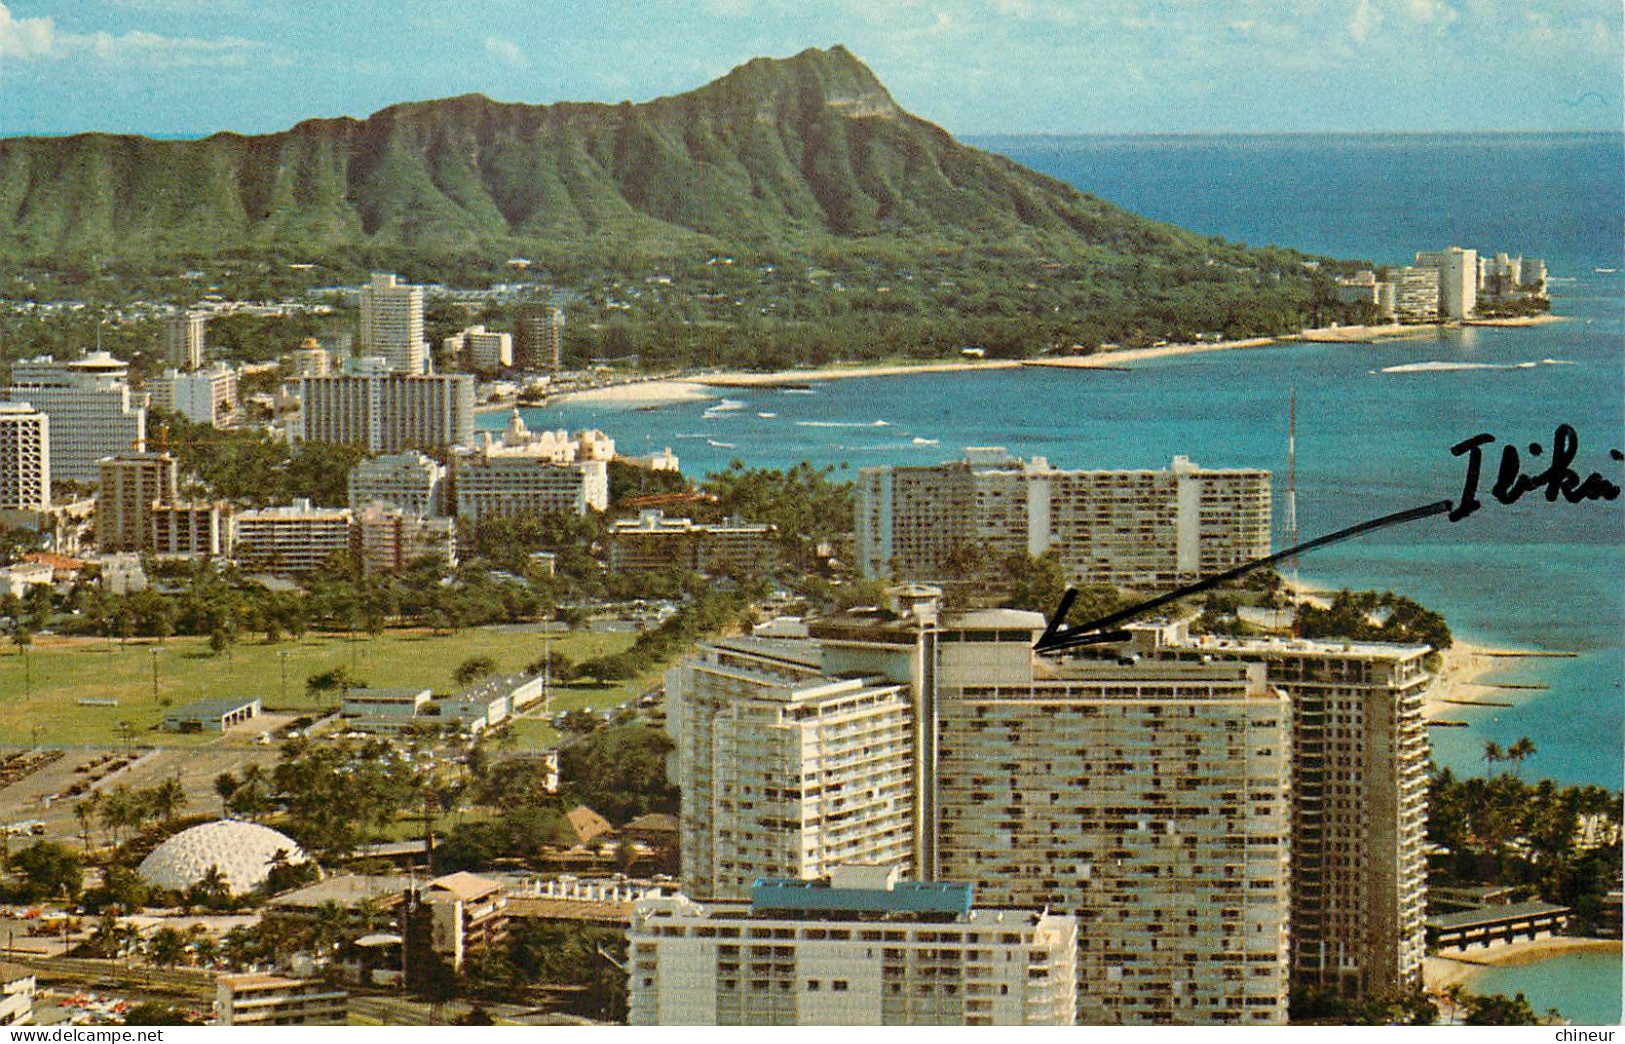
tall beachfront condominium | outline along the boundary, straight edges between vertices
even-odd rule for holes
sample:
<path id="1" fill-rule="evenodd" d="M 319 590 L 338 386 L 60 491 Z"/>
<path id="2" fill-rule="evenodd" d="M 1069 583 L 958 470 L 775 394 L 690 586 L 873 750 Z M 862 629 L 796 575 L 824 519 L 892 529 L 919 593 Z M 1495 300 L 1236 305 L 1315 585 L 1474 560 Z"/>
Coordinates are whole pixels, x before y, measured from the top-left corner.
<path id="1" fill-rule="evenodd" d="M 0 510 L 46 511 L 51 505 L 50 423 L 47 416 L 27 402 L 0 402 Z"/>
<path id="2" fill-rule="evenodd" d="M 411 449 L 432 449 L 472 442 L 474 431 L 474 379 L 470 374 L 430 375 L 389 372 L 379 359 L 353 360 L 344 373 L 301 377 L 297 386 L 301 407 L 291 429 L 295 441 L 330 442 L 361 446 L 373 452 L 399 452 Z"/>
<path id="3" fill-rule="evenodd" d="M 152 551 L 155 539 L 153 507 L 176 502 L 179 468 L 175 458 L 165 453 L 125 452 L 99 461 L 99 486 L 96 499 L 96 525 L 98 546 L 102 552 Z"/>
<path id="4" fill-rule="evenodd" d="M 752 883 L 761 877 L 817 878 L 843 863 L 867 863 L 911 869 L 915 827 L 914 728 L 909 687 L 879 676 L 832 677 L 821 673 L 818 653 L 765 639 L 740 638 L 709 643 L 666 674 L 667 726 L 675 744 L 674 759 L 681 796 L 681 883 L 686 894 L 703 898 L 747 899 Z"/>
<path id="5" fill-rule="evenodd" d="M 557 374 L 562 367 L 562 348 L 565 319 L 563 311 L 549 304 L 541 303 L 529 303 L 519 307 L 516 320 L 517 333 L 514 362 L 517 367 L 524 370 L 546 370 Z"/>
<path id="6" fill-rule="evenodd" d="M 863 845 L 864 815 L 832 819 L 828 780 L 801 780 L 751 745 L 749 758 L 716 746 L 713 737 L 739 733 L 746 693 L 840 685 L 897 686 L 904 705 L 896 744 L 865 740 L 865 758 L 883 758 L 888 775 L 907 770 L 915 794 L 913 864 L 923 879 L 966 881 L 996 905 L 1058 911 L 1079 919 L 1078 998 L 1080 1022 L 1269 1025 L 1286 1020 L 1288 988 L 1290 706 L 1259 665 L 1062 661 L 1034 656 L 1032 645 L 1045 623 L 1039 614 L 999 609 L 963 614 L 939 623 L 930 599 L 896 604 L 894 613 L 816 621 L 807 640 L 718 642 L 668 675 L 669 718 L 683 795 L 684 888 L 716 887 L 722 863 L 732 862 L 726 894 L 736 898 L 750 873 L 763 873 L 761 852 L 804 850 L 812 831 L 840 827 L 848 845 Z M 881 818 L 868 828 L 876 840 L 893 837 L 900 824 Z M 876 791 L 848 778 L 834 794 L 848 799 Z M 741 834 L 757 854 L 739 874 Z M 727 804 L 718 801 L 717 777 L 732 784 Z"/>
<path id="7" fill-rule="evenodd" d="M 1421 982 L 1426 895 L 1427 769 L 1429 748 L 1422 708 L 1432 677 L 1426 666 L 1429 646 L 1363 642 L 1191 637 L 1185 624 L 1133 627 L 1138 651 L 1166 660 L 1263 663 L 1270 683 L 1288 694 L 1293 704 L 1293 972 L 1296 983 L 1355 996 L 1369 996 L 1407 988 Z"/>
<path id="8" fill-rule="evenodd" d="M 348 499 L 350 508 L 358 510 L 377 501 L 390 504 L 409 514 L 429 517 L 444 516 L 446 504 L 447 467 L 416 450 L 397 454 L 384 454 L 361 461 L 352 470 L 348 478 Z"/>
<path id="9" fill-rule="evenodd" d="M 1477 250 L 1457 247 L 1450 247 L 1439 251 L 1423 251 L 1415 253 L 1415 267 L 1435 268 L 1440 274 L 1439 311 L 1444 318 L 1460 319 L 1472 316 L 1476 312 L 1479 269 Z"/>
<path id="10" fill-rule="evenodd" d="M 1425 322 L 1435 322 L 1440 318 L 1441 290 L 1441 275 L 1438 268 L 1430 266 L 1408 266 L 1389 269 L 1389 282 L 1394 286 L 1395 314 L 1400 321 Z"/>
<path id="11" fill-rule="evenodd" d="M 939 579 L 956 547 L 982 547 L 996 555 L 1056 553 L 1069 583 L 1164 589 L 1217 573 L 1271 552 L 1270 472 L 1252 469 L 1205 470 L 1178 456 L 1167 471 L 1056 470 L 1042 457 L 1023 462 L 999 448 L 968 449 L 964 460 L 931 467 L 862 468 L 858 480 L 856 540 L 859 564 L 864 576 L 914 580 Z"/>
<path id="12" fill-rule="evenodd" d="M 423 306 L 423 287 L 401 283 L 395 274 L 373 273 L 369 282 L 361 288 L 359 356 L 383 358 L 392 370 L 408 374 L 423 374 L 428 347 L 424 341 Z"/>
<path id="13" fill-rule="evenodd" d="M 1288 997 L 1290 708 L 1283 693 L 1266 685 L 1259 666 L 1038 660 L 1031 648 L 1045 621 L 1036 613 L 997 609 L 948 620 L 936 638 L 934 787 L 924 814 L 933 816 L 934 878 L 973 881 L 986 902 L 1068 912 L 1079 920 L 1079 1021 L 1088 1024 L 1268 1025 L 1286 1022 Z"/>
<path id="14" fill-rule="evenodd" d="M 206 345 L 206 313 L 189 312 L 166 320 L 164 328 L 165 346 L 164 357 L 171 367 L 185 372 L 202 368 Z"/>
<path id="15" fill-rule="evenodd" d="M 170 369 L 152 382 L 151 389 L 151 406 L 177 413 L 196 423 L 218 428 L 227 424 L 236 416 L 238 383 L 236 372 L 221 362 L 209 367 L 185 371 Z"/>
<path id="16" fill-rule="evenodd" d="M 143 448 L 146 434 L 146 410 L 142 396 L 132 392 L 128 382 L 128 365 L 105 352 L 96 352 L 75 360 L 59 362 L 50 356 L 15 362 L 6 398 L 13 402 L 27 402 L 50 417 L 52 480 L 92 483 L 99 479 L 98 462 L 105 457 Z"/>
<path id="17" fill-rule="evenodd" d="M 681 896 L 646 899 L 635 904 L 629 932 L 629 1022 L 633 1025 L 883 1025 L 906 1026 L 997 1025 L 1073 1025 L 1077 926 L 1071 917 L 1033 909 L 1001 909 L 976 906 L 974 889 L 968 884 L 900 881 L 896 868 L 841 865 L 820 881 L 767 879 L 752 884 L 749 902 L 697 903 Z"/>

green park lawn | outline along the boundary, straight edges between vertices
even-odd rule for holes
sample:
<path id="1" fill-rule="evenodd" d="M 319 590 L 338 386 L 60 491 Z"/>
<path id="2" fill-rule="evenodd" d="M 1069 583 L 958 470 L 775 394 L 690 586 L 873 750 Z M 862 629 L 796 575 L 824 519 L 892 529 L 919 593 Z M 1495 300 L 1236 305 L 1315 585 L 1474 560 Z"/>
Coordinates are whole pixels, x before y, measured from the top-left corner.
<path id="1" fill-rule="evenodd" d="M 205 638 L 169 638 L 165 642 L 38 638 L 26 657 L 12 646 L 0 653 L 0 745 L 37 742 L 49 745 L 113 746 L 122 741 L 120 722 L 130 722 L 132 742 L 168 746 L 192 746 L 218 740 L 219 734 L 176 735 L 157 730 L 166 707 L 217 697 L 261 697 L 267 710 L 299 712 L 332 705 L 335 696 L 307 694 L 306 678 L 343 666 L 375 687 L 423 686 L 442 694 L 458 691 L 452 672 L 469 657 L 490 656 L 500 673 L 514 673 L 543 656 L 544 640 L 538 633 L 505 633 L 492 627 L 436 635 L 421 631 L 388 631 L 376 637 L 316 634 L 271 644 L 252 640 L 213 656 Z M 554 686 L 552 710 L 610 707 L 634 697 L 659 681 L 659 667 L 637 678 L 606 685 Z M 576 663 L 629 648 L 634 635 L 580 633 L 553 636 L 552 647 Z M 516 722 L 515 736 L 521 746 L 550 744 L 556 734 L 544 721 L 529 719 Z M 118 706 L 83 706 L 80 699 L 117 699 Z M 154 697 L 154 662 L 157 669 L 157 693 Z"/>

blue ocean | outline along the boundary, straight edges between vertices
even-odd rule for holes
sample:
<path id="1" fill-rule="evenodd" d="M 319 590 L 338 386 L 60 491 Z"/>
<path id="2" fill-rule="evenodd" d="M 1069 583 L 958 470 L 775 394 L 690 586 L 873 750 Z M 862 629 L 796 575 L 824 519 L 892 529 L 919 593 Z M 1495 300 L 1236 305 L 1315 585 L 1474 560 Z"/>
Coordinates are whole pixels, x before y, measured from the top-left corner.
<path id="1" fill-rule="evenodd" d="M 1580 434 L 1576 470 L 1622 480 L 1608 450 L 1625 447 L 1624 275 L 1624 236 L 1625 137 L 1617 134 L 1000 138 L 975 142 L 1140 213 L 1229 239 L 1386 263 L 1408 262 L 1413 251 L 1453 245 L 1545 258 L 1561 323 L 1522 329 L 1470 328 L 1372 344 L 1288 345 L 1134 363 L 1132 372 L 1021 370 L 824 381 L 809 393 L 772 389 L 725 392 L 742 407 L 705 417 L 705 402 L 641 410 L 566 405 L 528 413 L 531 426 L 603 427 L 630 453 L 671 446 L 689 475 L 705 474 L 737 458 L 752 466 L 786 466 L 805 459 L 839 468 L 945 461 L 967 446 L 998 445 L 1066 467 L 1160 467 L 1179 453 L 1207 466 L 1268 466 L 1284 497 L 1289 395 L 1297 392 L 1298 526 L 1302 539 L 1461 493 L 1464 467 L 1449 447 L 1485 432 L 1501 443 L 1551 445 L 1554 427 L 1566 422 Z M 1395 590 L 1443 612 L 1456 632 L 1482 645 L 1573 652 L 1573 659 L 1514 660 L 1489 680 L 1549 687 L 1506 691 L 1514 707 L 1451 712 L 1471 727 L 1432 730 L 1436 760 L 1460 773 L 1483 772 L 1482 744 L 1531 737 L 1539 750 L 1523 767 L 1524 775 L 1619 788 L 1622 780 L 1622 621 L 1625 617 L 1625 500 L 1574 504 L 1531 495 L 1510 507 L 1493 502 L 1460 523 L 1437 517 L 1313 552 L 1299 562 L 1302 579 L 1326 585 Z M 1276 546 L 1287 543 L 1278 501 Z"/>

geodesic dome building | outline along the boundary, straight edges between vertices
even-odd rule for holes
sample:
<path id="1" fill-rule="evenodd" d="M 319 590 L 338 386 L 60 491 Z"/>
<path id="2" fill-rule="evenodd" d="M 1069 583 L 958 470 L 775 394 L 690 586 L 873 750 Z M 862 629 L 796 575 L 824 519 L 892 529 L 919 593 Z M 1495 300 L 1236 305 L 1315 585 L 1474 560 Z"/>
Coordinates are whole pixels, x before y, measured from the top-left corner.
<path id="1" fill-rule="evenodd" d="M 244 894 L 260 886 L 266 879 L 279 852 L 289 864 L 307 863 L 308 858 L 296 842 L 276 830 L 257 824 L 234 820 L 221 820 L 190 827 L 165 840 L 144 859 L 138 869 L 139 876 L 151 885 L 165 890 L 184 891 L 199 883 L 212 867 L 217 867 L 233 895 Z"/>

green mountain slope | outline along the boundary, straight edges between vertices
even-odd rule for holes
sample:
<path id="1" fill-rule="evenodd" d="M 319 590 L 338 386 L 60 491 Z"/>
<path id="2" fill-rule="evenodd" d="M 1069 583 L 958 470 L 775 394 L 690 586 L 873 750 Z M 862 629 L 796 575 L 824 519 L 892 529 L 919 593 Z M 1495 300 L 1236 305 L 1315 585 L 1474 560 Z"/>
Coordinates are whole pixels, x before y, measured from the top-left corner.
<path id="1" fill-rule="evenodd" d="M 312 120 L 271 136 L 220 134 L 190 142 L 88 133 L 66 138 L 0 138 L 0 256 L 35 260 L 99 254 L 137 259 L 264 249 L 315 256 L 341 248 L 403 249 L 436 256 L 556 249 L 561 243 L 626 242 L 645 250 L 843 245 L 868 240 L 982 248 L 1017 245 L 1077 256 L 1137 253 L 1172 259 L 1203 255 L 1247 265 L 1246 252 L 1135 216 L 997 156 L 962 145 L 941 129 L 902 110 L 864 64 L 840 46 L 780 60 L 756 59 L 698 90 L 641 104 L 500 104 L 478 95 L 394 106 L 365 119 Z"/>

